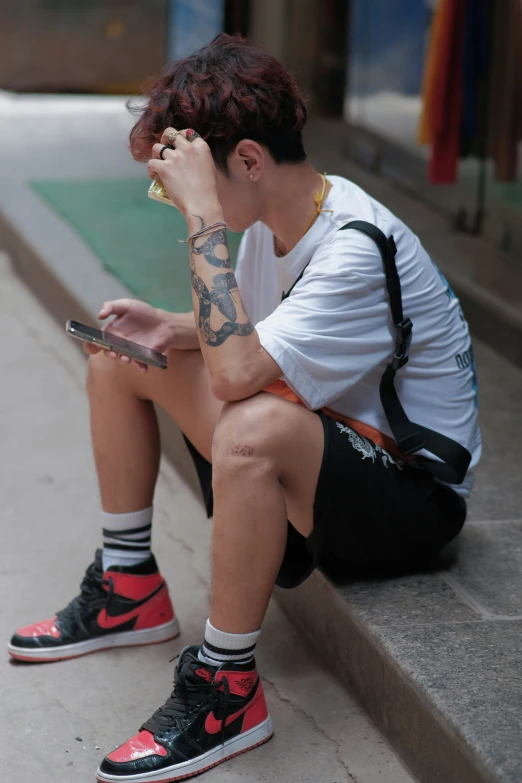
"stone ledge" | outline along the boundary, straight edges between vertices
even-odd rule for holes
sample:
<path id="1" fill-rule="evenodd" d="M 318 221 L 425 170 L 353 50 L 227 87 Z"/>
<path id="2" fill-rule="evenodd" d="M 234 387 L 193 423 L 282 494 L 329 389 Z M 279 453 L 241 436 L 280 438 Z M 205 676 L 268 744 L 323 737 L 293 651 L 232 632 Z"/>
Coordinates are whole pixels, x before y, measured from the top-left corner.
<path id="1" fill-rule="evenodd" d="M 420 781 L 428 783 L 468 783 L 489 782 L 518 783 L 522 778 L 522 755 L 519 742 L 522 707 L 519 654 L 522 631 L 522 581 L 520 567 L 522 548 L 522 519 L 493 522 L 468 522 L 458 541 L 447 548 L 431 572 L 362 579 L 343 584 L 334 583 L 319 571 L 294 591 L 277 590 L 277 601 L 322 657 L 327 656 L 338 678 L 355 693 L 356 697 Z"/>
<path id="2" fill-rule="evenodd" d="M 487 770 L 478 768 L 467 750 L 436 712 L 426 696 L 418 691 L 415 685 L 373 635 L 364 621 L 322 573 L 316 571 L 307 581 L 293 591 L 277 590 L 277 600 L 287 615 L 321 656 L 327 655 L 331 666 L 341 682 L 351 690 L 372 719 L 390 741 L 414 774 L 424 783 L 482 783 L 493 779 Z"/>

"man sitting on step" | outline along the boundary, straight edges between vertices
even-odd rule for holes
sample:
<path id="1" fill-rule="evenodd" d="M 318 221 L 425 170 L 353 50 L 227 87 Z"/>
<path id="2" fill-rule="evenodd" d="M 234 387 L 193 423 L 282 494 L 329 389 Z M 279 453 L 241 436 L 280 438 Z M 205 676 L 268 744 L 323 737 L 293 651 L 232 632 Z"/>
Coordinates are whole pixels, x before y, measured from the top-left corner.
<path id="1" fill-rule="evenodd" d="M 110 647 L 165 641 L 179 632 L 168 590 L 151 552 L 152 503 L 161 452 L 154 402 L 168 412 L 184 434 L 198 470 L 209 516 L 213 515 L 210 615 L 198 645 L 185 647 L 176 666 L 174 692 L 132 738 L 102 760 L 98 781 L 166 782 L 189 777 L 269 740 L 273 732 L 253 654 L 274 584 L 294 588 L 326 561 L 348 576 L 355 567 L 421 567 L 461 531 L 480 449 L 474 367 L 458 357 L 472 356 L 469 332 L 457 299 L 413 233 L 387 209 L 346 178 L 318 174 L 306 159 L 301 135 L 308 113 L 294 80 L 275 59 L 240 38 L 222 35 L 192 56 L 169 65 L 149 90 L 148 102 L 130 135 L 131 154 L 144 162 L 186 220 L 194 313 L 174 314 L 128 299 L 105 303 L 99 313 L 113 333 L 168 354 L 168 370 L 153 369 L 89 345 L 88 387 L 94 453 L 101 494 L 103 546 L 86 572 L 79 595 L 53 618 L 19 629 L 8 646 L 12 657 L 32 661 L 59 660 Z M 227 228 L 244 233 L 234 273 L 227 245 Z"/>

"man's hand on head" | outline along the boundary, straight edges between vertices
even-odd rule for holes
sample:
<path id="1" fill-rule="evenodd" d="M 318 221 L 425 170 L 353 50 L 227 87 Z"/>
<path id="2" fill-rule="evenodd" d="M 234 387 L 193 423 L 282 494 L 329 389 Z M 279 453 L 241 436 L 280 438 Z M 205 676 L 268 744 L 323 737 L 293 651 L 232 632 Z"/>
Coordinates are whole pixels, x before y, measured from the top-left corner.
<path id="1" fill-rule="evenodd" d="M 152 157 L 148 164 L 148 172 L 151 179 L 159 178 L 173 203 L 184 216 L 188 220 L 194 210 L 207 213 L 221 212 L 218 195 L 216 167 L 208 144 L 197 134 L 187 136 L 187 130 L 178 131 L 169 127 L 163 132 L 160 142 L 152 146 Z M 170 145 L 169 138 L 176 134 L 174 142 Z M 187 138 L 194 138 L 190 142 Z"/>

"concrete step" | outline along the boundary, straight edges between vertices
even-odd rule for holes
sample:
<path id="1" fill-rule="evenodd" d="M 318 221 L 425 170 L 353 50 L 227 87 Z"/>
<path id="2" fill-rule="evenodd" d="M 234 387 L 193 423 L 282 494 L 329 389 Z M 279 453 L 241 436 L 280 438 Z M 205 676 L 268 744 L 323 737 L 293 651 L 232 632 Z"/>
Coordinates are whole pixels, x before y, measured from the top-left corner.
<path id="1" fill-rule="evenodd" d="M 278 602 L 324 655 L 325 649 L 337 675 L 347 684 L 414 772 L 424 783 L 519 783 L 522 778 L 522 682 L 519 649 L 522 638 L 522 500 L 520 444 L 522 435 L 522 372 L 477 339 L 476 348 L 485 449 L 466 527 L 456 545 L 447 549 L 437 567 L 429 573 L 396 575 L 392 578 L 359 578 L 341 586 L 320 572 L 295 591 L 277 593 Z M 101 300 L 126 294 L 125 289 L 102 269 L 99 259 L 84 245 L 71 228 L 27 187 L 26 181 L 18 177 L 0 186 L 0 230 L 3 244 L 10 248 L 20 273 L 61 324 L 72 314 L 93 319 Z M 436 259 L 446 273 L 457 261 L 452 237 L 438 217 L 403 193 L 395 192 L 349 164 L 351 176 L 392 208 L 424 238 L 436 236 L 445 257 Z M 177 431 L 170 424 L 162 430 L 165 450 L 189 485 L 195 487 L 195 475 Z M 325 152 L 320 168 L 347 174 L 345 162 L 332 157 L 327 135 L 317 143 Z M 132 176 L 136 172 L 116 156 L 104 159 L 104 176 Z M 94 176 L 102 176 L 95 161 L 99 147 L 84 141 L 82 167 L 87 167 L 88 154 L 93 155 Z M 43 175 L 27 172 L 26 179 Z M 77 169 L 70 169 L 70 176 L 79 176 Z"/>

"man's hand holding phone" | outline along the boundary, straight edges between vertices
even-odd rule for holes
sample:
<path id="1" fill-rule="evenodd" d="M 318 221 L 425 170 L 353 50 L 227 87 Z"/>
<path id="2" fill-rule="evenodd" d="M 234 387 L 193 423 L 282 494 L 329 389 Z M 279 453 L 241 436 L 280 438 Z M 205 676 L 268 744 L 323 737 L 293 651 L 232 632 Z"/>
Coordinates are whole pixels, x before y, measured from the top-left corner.
<path id="1" fill-rule="evenodd" d="M 121 299 L 103 303 L 97 318 L 103 321 L 114 315 L 113 320 L 107 324 L 107 332 L 140 345 L 145 346 L 161 354 L 167 354 L 170 349 L 187 350 L 199 348 L 193 313 L 174 314 L 154 307 L 142 301 L 130 299 Z M 87 354 L 93 355 L 103 350 L 108 358 L 127 365 L 134 361 L 142 372 L 147 372 L 149 365 L 113 350 L 108 350 L 91 342 L 84 342 L 84 350 Z"/>

